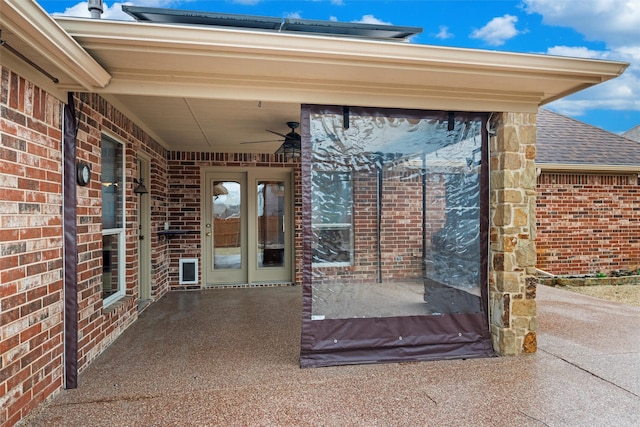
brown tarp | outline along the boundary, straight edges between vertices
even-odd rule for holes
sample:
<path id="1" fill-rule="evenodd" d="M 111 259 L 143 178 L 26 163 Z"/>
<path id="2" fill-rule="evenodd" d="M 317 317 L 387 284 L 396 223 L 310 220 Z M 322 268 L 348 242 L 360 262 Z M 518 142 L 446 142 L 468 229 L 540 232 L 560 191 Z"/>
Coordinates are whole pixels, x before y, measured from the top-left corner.
<path id="1" fill-rule="evenodd" d="M 64 386 L 68 389 L 77 388 L 78 372 L 77 359 L 78 337 L 77 268 L 77 222 L 76 199 L 76 141 L 77 129 L 73 93 L 69 92 L 68 97 L 68 102 L 64 109 L 63 160 L 64 164 L 63 187 L 64 270 Z"/>

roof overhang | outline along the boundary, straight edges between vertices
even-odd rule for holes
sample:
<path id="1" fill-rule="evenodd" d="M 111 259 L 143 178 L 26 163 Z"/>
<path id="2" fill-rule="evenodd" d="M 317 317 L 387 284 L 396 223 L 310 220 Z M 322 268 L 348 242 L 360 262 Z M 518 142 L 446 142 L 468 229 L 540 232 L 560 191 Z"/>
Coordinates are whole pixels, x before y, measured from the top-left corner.
<path id="1" fill-rule="evenodd" d="M 264 130 L 286 131 L 285 122 L 299 120 L 300 104 L 322 104 L 433 110 L 536 113 L 539 106 L 616 77 L 624 71 L 628 63 L 420 45 L 392 41 L 182 24 L 113 21 L 49 16 L 34 0 L 0 0 L 0 22 L 3 39 L 60 81 L 56 85 L 2 47 L 2 63 L 64 100 L 68 91 L 97 92 L 169 150 L 235 152 L 274 152 L 281 142 L 245 145 L 240 143 L 264 140 L 269 135 Z"/>
<path id="2" fill-rule="evenodd" d="M 98 88 L 101 93 L 267 101 L 453 110 L 536 112 L 539 106 L 620 75 L 629 64 L 617 62 L 395 43 L 372 40 L 335 38 L 311 35 L 265 32 L 202 26 L 62 18 L 56 21 L 114 77 L 106 88 Z"/>
<path id="3" fill-rule="evenodd" d="M 105 87 L 109 82 L 111 76 L 64 30 L 34 1 L 16 0 L 0 0 L 0 19 L 1 39 L 20 54 L 27 58 L 52 77 L 42 73 L 5 47 L 0 47 L 0 55 L 2 63 L 45 87 L 48 91 L 62 99 L 66 99 L 66 91 L 71 90 L 93 91 Z M 51 77 L 58 79 L 56 84 Z"/>

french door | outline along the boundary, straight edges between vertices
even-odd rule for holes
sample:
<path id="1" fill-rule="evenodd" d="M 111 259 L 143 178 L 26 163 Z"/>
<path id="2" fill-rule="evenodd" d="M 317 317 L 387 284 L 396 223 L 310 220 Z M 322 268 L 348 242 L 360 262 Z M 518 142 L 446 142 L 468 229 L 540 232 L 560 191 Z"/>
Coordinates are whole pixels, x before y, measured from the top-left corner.
<path id="1" fill-rule="evenodd" d="M 275 171 L 265 168 L 256 168 L 249 171 L 210 170 L 205 172 L 205 179 L 203 215 L 203 275 L 206 285 L 227 285 L 292 282 L 292 260 L 292 221 L 291 172 L 284 170 Z"/>

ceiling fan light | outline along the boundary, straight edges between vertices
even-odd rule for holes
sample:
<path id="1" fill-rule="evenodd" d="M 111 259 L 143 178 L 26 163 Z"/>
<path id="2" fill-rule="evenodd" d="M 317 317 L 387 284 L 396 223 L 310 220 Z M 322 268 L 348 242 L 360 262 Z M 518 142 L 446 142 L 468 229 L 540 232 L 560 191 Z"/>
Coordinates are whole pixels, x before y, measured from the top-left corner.
<path id="1" fill-rule="evenodd" d="M 301 146 L 300 141 L 287 138 L 281 146 L 276 150 L 275 155 L 284 155 L 285 159 L 300 158 L 301 156 Z"/>

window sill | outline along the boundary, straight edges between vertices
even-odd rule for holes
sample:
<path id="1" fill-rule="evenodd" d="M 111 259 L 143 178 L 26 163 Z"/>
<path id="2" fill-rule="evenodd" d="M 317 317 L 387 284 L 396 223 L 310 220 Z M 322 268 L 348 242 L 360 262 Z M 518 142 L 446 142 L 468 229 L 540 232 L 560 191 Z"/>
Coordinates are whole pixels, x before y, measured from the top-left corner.
<path id="1" fill-rule="evenodd" d="M 123 296 L 103 306 L 103 313 L 108 314 L 119 311 L 124 307 L 129 306 L 131 301 L 134 299 L 133 296 Z"/>

